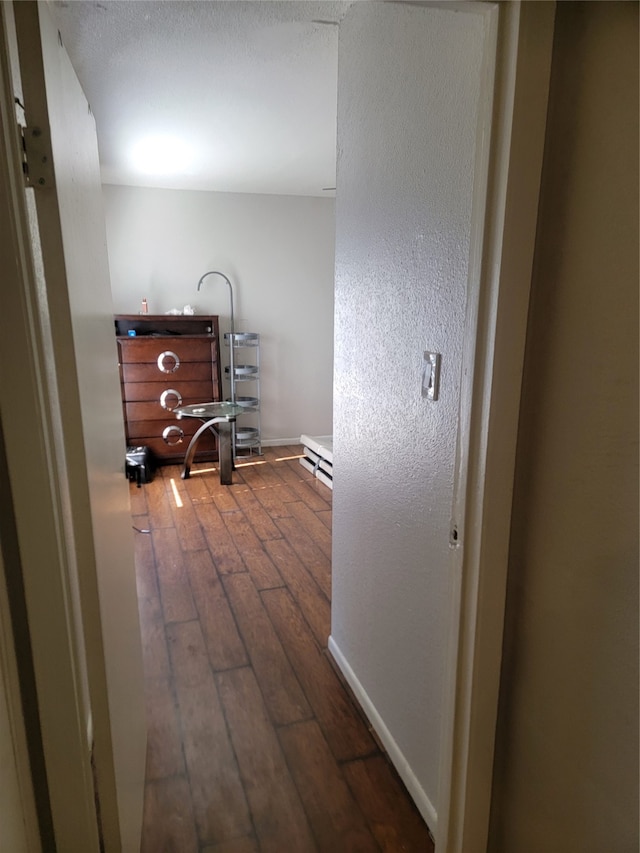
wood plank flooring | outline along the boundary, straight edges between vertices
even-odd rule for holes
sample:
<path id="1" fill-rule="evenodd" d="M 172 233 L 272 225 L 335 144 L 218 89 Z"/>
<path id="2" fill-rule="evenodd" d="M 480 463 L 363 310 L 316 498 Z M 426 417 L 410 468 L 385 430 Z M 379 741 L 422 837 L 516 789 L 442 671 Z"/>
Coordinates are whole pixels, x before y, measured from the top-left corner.
<path id="1" fill-rule="evenodd" d="M 188 481 L 181 481 L 178 466 L 164 466 L 142 489 L 131 485 L 133 524 L 147 533 L 135 534 L 137 584 L 144 658 L 148 740 L 142 853 L 365 853 L 369 851 L 431 853 L 434 846 L 419 814 L 331 660 L 326 645 L 330 630 L 331 552 L 331 491 L 298 464 L 300 446 L 268 448 L 263 456 L 240 462 L 230 487 L 220 486 L 217 469 L 199 464 Z"/>

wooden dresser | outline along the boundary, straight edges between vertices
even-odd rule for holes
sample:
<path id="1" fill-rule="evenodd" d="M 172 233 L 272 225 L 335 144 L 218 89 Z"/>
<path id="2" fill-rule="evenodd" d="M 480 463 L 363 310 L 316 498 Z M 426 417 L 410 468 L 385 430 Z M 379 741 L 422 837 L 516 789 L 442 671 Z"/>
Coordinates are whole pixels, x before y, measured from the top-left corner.
<path id="1" fill-rule="evenodd" d="M 117 338 L 126 439 L 129 446 L 145 445 L 151 449 L 158 464 L 182 462 L 191 436 L 201 424 L 197 419 L 190 418 L 179 420 L 172 413 L 178 406 L 202 402 L 219 401 L 221 397 L 220 353 L 217 316 L 116 315 L 115 328 Z M 216 438 L 212 434 L 201 438 L 196 460 L 217 460 Z"/>

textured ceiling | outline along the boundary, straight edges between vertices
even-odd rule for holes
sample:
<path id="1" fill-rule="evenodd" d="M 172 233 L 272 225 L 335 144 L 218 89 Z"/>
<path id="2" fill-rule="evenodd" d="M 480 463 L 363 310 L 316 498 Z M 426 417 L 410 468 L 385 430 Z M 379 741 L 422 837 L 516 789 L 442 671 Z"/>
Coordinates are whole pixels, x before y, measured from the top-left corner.
<path id="1" fill-rule="evenodd" d="M 335 187 L 337 63 L 338 21 L 345 15 L 349 2 L 314 2 L 310 0 L 201 0 L 195 3 L 188 0 L 101 0 L 97 2 L 65 0 L 51 4 L 62 38 L 96 118 L 103 180 L 107 183 L 221 191 L 327 196 L 322 188 Z M 149 134 L 171 134 L 185 141 L 194 158 L 185 174 L 158 176 L 140 174 L 131 164 L 131 150 L 138 140 Z"/>

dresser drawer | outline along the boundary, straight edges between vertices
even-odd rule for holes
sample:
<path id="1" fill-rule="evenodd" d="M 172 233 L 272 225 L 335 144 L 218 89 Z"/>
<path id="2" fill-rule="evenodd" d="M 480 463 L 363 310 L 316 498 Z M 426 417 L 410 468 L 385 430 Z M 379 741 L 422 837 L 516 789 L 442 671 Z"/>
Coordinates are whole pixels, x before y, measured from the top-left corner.
<path id="1" fill-rule="evenodd" d="M 168 428 L 178 427 L 180 432 L 189 439 L 203 423 L 199 419 L 191 418 L 187 418 L 179 419 L 168 414 L 163 421 L 159 420 L 148 420 L 132 421 L 128 422 L 128 426 L 127 433 L 130 439 L 136 439 L 133 443 L 140 444 L 142 438 L 153 436 L 157 437 L 162 435 Z M 174 433 L 177 435 L 177 430 L 171 429 L 168 434 Z"/>
<path id="2" fill-rule="evenodd" d="M 136 440 L 135 444 L 143 445 L 150 448 L 156 459 L 162 462 L 183 462 L 191 436 L 185 435 L 181 440 L 177 438 L 177 434 L 164 439 L 156 435 L 148 436 L 143 436 L 140 440 Z M 195 461 L 212 460 L 217 459 L 217 448 L 216 437 L 210 433 L 202 436 L 199 441 Z"/>
<path id="3" fill-rule="evenodd" d="M 154 382 L 148 382 L 126 383 L 123 387 L 124 404 L 135 402 L 152 402 L 158 404 L 166 411 L 172 411 L 179 406 L 191 403 L 212 401 L 212 380 L 200 382 L 185 382 L 177 381 L 169 383 L 165 377 L 164 383 Z"/>
<path id="4" fill-rule="evenodd" d="M 154 365 L 160 373 L 175 373 L 179 370 L 182 363 L 195 362 L 214 362 L 216 358 L 215 339 L 207 337 L 194 337 L 185 336 L 177 338 L 154 337 L 123 339 L 119 341 L 120 360 L 122 364 L 135 363 L 139 364 L 144 363 Z"/>
<path id="5" fill-rule="evenodd" d="M 169 396 L 168 403 L 172 408 L 166 408 L 162 406 L 159 399 L 148 401 L 126 402 L 124 406 L 125 415 L 127 423 L 134 421 L 149 421 L 166 419 L 167 417 L 176 406 L 174 404 L 175 398 Z M 184 399 L 182 405 L 188 405 L 212 401 L 209 396 L 209 400 L 205 400 L 201 397 L 190 398 L 188 397 Z"/>
<path id="6" fill-rule="evenodd" d="M 179 377 L 181 381 L 191 381 L 206 382 L 217 385 L 217 376 L 216 365 L 211 360 L 204 362 L 181 362 L 179 370 L 172 374 L 168 374 L 159 370 L 156 363 L 121 363 L 121 376 L 124 384 L 133 383 L 151 382 L 166 383 L 170 381 L 170 376 Z"/>

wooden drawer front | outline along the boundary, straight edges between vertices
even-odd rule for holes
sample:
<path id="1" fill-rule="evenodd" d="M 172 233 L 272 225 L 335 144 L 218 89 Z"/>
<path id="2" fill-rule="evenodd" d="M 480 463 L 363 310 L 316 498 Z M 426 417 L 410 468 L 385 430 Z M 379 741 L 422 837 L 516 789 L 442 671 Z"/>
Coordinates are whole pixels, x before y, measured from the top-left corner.
<path id="1" fill-rule="evenodd" d="M 150 447 L 156 457 L 161 460 L 172 459 L 183 459 L 192 436 L 203 423 L 199 419 L 189 418 L 179 419 L 169 416 L 163 421 L 158 420 L 144 421 L 135 421 L 127 423 L 127 445 L 142 445 Z M 201 436 L 198 443 L 198 452 L 195 458 L 217 459 L 217 439 L 213 433 L 209 432 Z"/>
<path id="2" fill-rule="evenodd" d="M 171 385 L 171 376 L 183 382 L 208 382 L 210 388 L 217 385 L 217 377 L 214 364 L 209 361 L 206 362 L 181 362 L 180 368 L 173 374 L 167 374 L 160 371 L 155 363 L 143 363 L 139 364 L 129 363 L 121 363 L 122 382 L 126 385 L 130 383 L 140 383 L 157 382 Z"/>
<path id="3" fill-rule="evenodd" d="M 141 402 L 150 402 L 158 404 L 165 412 L 174 410 L 177 406 L 200 402 L 212 402 L 212 388 L 211 381 L 195 382 L 178 382 L 168 383 L 165 378 L 165 383 L 148 382 L 128 383 L 123 386 L 124 403 Z"/>
<path id="4" fill-rule="evenodd" d="M 145 437 L 156 437 L 161 436 L 164 430 L 168 427 L 178 427 L 184 435 L 190 438 L 203 423 L 198 419 L 190 418 L 179 419 L 168 415 L 164 421 L 155 420 L 139 421 L 129 421 L 127 428 L 127 434 L 129 438 L 134 439 L 136 444 L 143 443 L 139 440 Z"/>
<path id="5" fill-rule="evenodd" d="M 212 363 L 215 359 L 215 339 L 209 338 L 196 338 L 186 336 L 178 338 L 134 338 L 126 340 L 119 340 L 120 360 L 122 364 L 133 363 L 145 363 L 155 365 L 158 372 L 164 373 L 158 365 L 160 359 L 160 364 L 164 363 L 165 375 L 177 373 L 183 363 L 194 362 L 205 362 Z M 161 359 L 164 353 L 170 354 Z"/>
<path id="6" fill-rule="evenodd" d="M 187 436 L 179 443 L 168 446 L 162 437 L 148 436 L 136 441 L 135 443 L 149 447 L 154 455 L 158 460 L 165 461 L 172 460 L 178 462 L 182 462 L 187 450 L 190 438 Z M 216 439 L 214 435 L 208 434 L 201 437 L 198 444 L 198 448 L 195 457 L 195 461 L 210 460 L 217 460 L 217 450 Z"/>
<path id="7" fill-rule="evenodd" d="M 124 406 L 126 421 L 129 423 L 133 421 L 144 421 L 163 420 L 170 416 L 171 412 L 161 406 L 159 399 L 151 401 L 126 402 Z M 200 396 L 195 398 L 187 398 L 183 400 L 183 405 L 187 405 L 205 402 Z M 210 393 L 206 400 L 211 401 Z"/>

